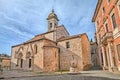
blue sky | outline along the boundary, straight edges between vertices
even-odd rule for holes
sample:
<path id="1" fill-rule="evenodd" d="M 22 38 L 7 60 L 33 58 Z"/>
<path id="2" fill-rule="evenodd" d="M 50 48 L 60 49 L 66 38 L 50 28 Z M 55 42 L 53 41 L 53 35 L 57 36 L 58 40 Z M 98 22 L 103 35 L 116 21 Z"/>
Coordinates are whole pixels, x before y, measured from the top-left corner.
<path id="1" fill-rule="evenodd" d="M 53 0 L 55 1 L 51 0 L 0 0 L 0 53 L 6 53 L 10 55 L 11 53 L 11 46 L 22 43 L 30 39 L 36 35 L 39 34 L 43 33 L 47 31 L 47 21 L 46 19 L 51 11 L 53 6 L 54 6 L 55 13 L 56 13 L 60 21 L 59 20 L 59 25 L 65 25 L 71 36 L 72 35 L 78 34 L 82 33 L 85 33 L 85 31 L 88 35 L 89 39 L 94 38 L 95 28 L 95 26 L 93 22 L 92 24 L 92 19 L 97 2 L 97 0 Z"/>

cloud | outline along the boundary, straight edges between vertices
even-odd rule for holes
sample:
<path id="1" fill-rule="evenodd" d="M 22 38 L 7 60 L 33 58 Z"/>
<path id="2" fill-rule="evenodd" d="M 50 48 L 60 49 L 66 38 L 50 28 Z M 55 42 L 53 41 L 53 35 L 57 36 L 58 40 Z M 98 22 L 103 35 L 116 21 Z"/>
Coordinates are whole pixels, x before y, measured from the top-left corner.
<path id="1" fill-rule="evenodd" d="M 47 21 L 46 19 L 51 11 L 53 6 L 54 6 L 55 13 L 56 13 L 60 21 L 59 20 L 59 25 L 64 24 L 67 29 L 71 35 L 73 35 L 85 32 L 88 34 L 89 38 L 94 38 L 95 26 L 91 21 L 93 15 L 97 2 L 96 0 L 46 0 L 8 0 L 0 0 L 0 52 L 4 52 L 10 54 L 11 50 L 11 46 L 24 42 L 27 40 L 31 39 L 34 35 L 40 34 L 47 31 Z M 4 46 L 4 50 L 3 48 Z"/>

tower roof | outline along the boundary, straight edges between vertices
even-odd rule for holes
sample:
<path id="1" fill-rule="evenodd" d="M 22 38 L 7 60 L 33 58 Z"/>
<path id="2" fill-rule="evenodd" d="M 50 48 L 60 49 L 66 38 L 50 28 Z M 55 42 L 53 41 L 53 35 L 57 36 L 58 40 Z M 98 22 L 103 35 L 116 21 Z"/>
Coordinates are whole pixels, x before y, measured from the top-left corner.
<path id="1" fill-rule="evenodd" d="M 58 20 L 59 21 L 58 17 L 57 16 L 54 12 L 54 9 L 52 9 L 52 11 L 48 16 L 47 20 L 54 18 Z"/>

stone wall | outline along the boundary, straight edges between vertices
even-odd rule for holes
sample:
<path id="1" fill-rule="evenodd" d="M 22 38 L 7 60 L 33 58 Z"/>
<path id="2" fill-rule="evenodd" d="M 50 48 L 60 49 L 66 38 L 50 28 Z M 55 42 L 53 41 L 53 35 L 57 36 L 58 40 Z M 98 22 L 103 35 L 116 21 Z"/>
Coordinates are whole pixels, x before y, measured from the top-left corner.
<path id="1" fill-rule="evenodd" d="M 51 40 L 43 38 L 43 39 L 32 42 L 27 43 L 19 45 L 12 47 L 12 51 L 11 68 L 14 69 L 30 70 L 42 72 L 43 71 L 56 71 L 60 69 L 61 70 L 69 70 L 72 62 L 75 61 L 76 67 L 76 71 L 82 70 L 86 69 L 85 70 L 89 68 L 90 63 L 91 64 L 90 60 L 91 62 L 90 48 L 90 44 L 88 39 L 86 35 L 81 35 L 83 36 L 78 35 L 78 36 L 69 37 L 61 40 L 62 41 L 55 42 Z M 66 48 L 66 42 L 69 42 L 69 48 Z M 22 67 L 20 66 L 21 64 L 20 60 L 24 60 L 23 61 Z M 31 65 L 33 66 L 29 67 L 29 62 L 31 59 Z M 68 36 L 68 34 L 66 33 L 64 34 L 63 32 L 63 35 Z M 52 35 L 52 33 L 46 36 Z"/>
<path id="2" fill-rule="evenodd" d="M 54 40 L 54 31 L 51 32 L 47 34 L 45 34 L 45 36 L 47 39 Z"/>
<path id="3" fill-rule="evenodd" d="M 56 46 L 57 43 L 53 41 L 46 39 L 44 41 L 44 46 Z"/>
<path id="4" fill-rule="evenodd" d="M 57 40 L 62 38 L 70 36 L 69 35 L 69 34 L 66 30 L 64 26 L 62 25 L 63 26 L 58 26 L 56 30 L 57 33 L 56 34 L 57 38 L 56 36 Z"/>
<path id="5" fill-rule="evenodd" d="M 39 72 L 43 71 L 43 54 L 44 56 L 43 51 L 44 53 L 43 48 L 44 44 L 44 40 L 36 42 L 33 44 L 37 45 L 37 53 L 34 53 L 34 65 L 33 70 L 35 71 L 39 71 L 37 72 L 41 71 Z"/>
<path id="6" fill-rule="evenodd" d="M 56 47 L 49 46 L 51 47 L 47 46 L 45 46 L 44 49 L 44 67 L 43 71 L 51 72 L 52 71 L 58 71 L 59 69 L 59 62 L 58 59 L 59 61 L 58 54 L 58 48 Z"/>
<path id="7" fill-rule="evenodd" d="M 48 63 L 45 63 L 47 62 L 43 63 L 44 59 L 48 59 L 43 57 L 46 55 L 48 54 L 46 53 L 49 53 L 53 55 L 57 54 L 56 55 L 57 57 L 58 53 L 58 48 L 54 48 L 55 45 L 56 47 L 56 43 L 52 41 L 47 39 L 43 39 L 43 40 L 36 41 L 31 43 L 26 43 L 26 44 L 13 47 L 12 48 L 12 55 L 11 64 L 12 62 L 11 67 L 13 69 L 17 69 L 26 70 L 30 70 L 42 72 L 44 67 L 44 71 L 46 68 L 46 66 L 43 65 Z M 20 60 L 23 59 L 22 69 L 21 67 L 20 64 L 21 66 L 20 62 L 21 64 Z M 31 65 L 33 66 L 29 67 L 29 59 L 31 59 Z M 45 48 L 42 48 L 46 46 L 50 46 L 50 48 L 47 49 Z M 37 48 L 38 49 L 35 49 L 35 45 Z M 21 57 L 19 57 L 20 55 L 18 54 L 21 54 Z M 57 69 L 59 68 L 55 68 L 55 70 Z M 52 45 L 54 47 L 51 47 Z M 55 61 L 57 61 L 56 58 Z M 57 66 L 59 65 L 57 64 L 56 64 Z M 58 57 L 57 58 L 58 60 Z"/>
<path id="8" fill-rule="evenodd" d="M 84 34 L 80 37 L 82 38 L 81 43 L 82 41 L 82 54 L 83 66 L 82 65 L 83 69 L 82 67 L 83 70 L 88 70 L 90 68 L 91 64 L 91 56 L 90 43 L 88 38 L 86 34 Z"/>
<path id="9" fill-rule="evenodd" d="M 17 61 L 16 54 L 16 50 L 17 52 L 19 48 L 20 50 L 20 46 L 15 46 L 17 47 L 12 47 L 12 51 L 10 52 L 12 52 L 11 59 L 11 69 L 16 69 Z"/>
<path id="10" fill-rule="evenodd" d="M 71 63 L 74 59 L 76 61 L 77 65 L 77 69 L 80 70 L 81 69 L 82 61 L 82 57 L 81 59 L 82 55 L 80 54 L 82 54 L 81 43 L 81 38 L 75 38 L 71 39 L 65 40 L 58 42 L 58 46 L 60 49 L 60 69 L 63 70 L 69 70 L 70 66 L 71 66 Z M 66 48 L 66 42 L 69 42 L 70 44 L 70 48 Z"/>
<path id="11" fill-rule="evenodd" d="M 45 41 L 44 39 L 44 45 L 43 50 L 44 48 L 44 52 L 43 55 L 44 53 L 43 60 L 43 68 L 44 66 L 43 71 L 57 71 L 58 69 L 58 47 L 55 46 L 57 45 L 56 42 L 52 41 L 46 39 Z"/>
<path id="12" fill-rule="evenodd" d="M 11 69 L 18 69 L 27 70 L 42 71 L 43 67 L 43 48 L 42 50 L 43 44 L 43 40 L 39 41 L 38 41 L 30 43 L 24 44 L 24 46 L 22 45 L 16 46 L 12 48 L 12 54 L 11 65 Z M 20 60 L 23 59 L 23 60 L 22 69 L 20 65 Z M 34 53 L 35 49 L 34 47 L 36 44 L 37 48 L 37 53 Z M 29 67 L 29 59 L 31 59 L 31 65 L 33 66 Z M 19 58 L 19 54 L 22 54 L 21 58 L 20 56 Z"/>

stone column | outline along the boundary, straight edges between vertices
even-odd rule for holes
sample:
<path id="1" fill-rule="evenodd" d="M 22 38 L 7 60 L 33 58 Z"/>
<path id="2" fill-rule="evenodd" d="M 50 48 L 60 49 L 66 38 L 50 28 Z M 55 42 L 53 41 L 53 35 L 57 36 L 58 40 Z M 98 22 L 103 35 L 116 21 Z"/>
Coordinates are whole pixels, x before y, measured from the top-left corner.
<path id="1" fill-rule="evenodd" d="M 103 60 L 103 68 L 107 67 L 106 66 L 106 59 L 104 47 L 102 44 L 102 48 Z"/>
<path id="2" fill-rule="evenodd" d="M 111 68 L 113 68 L 114 67 L 113 58 L 111 46 L 111 42 L 109 40 L 108 44 L 109 52 L 110 60 Z"/>
<path id="3" fill-rule="evenodd" d="M 106 50 L 106 54 L 107 64 L 109 71 L 111 69 L 110 66 L 110 60 L 109 53 L 108 49 L 109 49 L 107 45 Z"/>
<path id="4" fill-rule="evenodd" d="M 100 46 L 99 45 L 97 50 L 98 50 L 99 61 L 101 68 L 102 66 L 102 57 L 104 56 L 101 56 Z"/>

